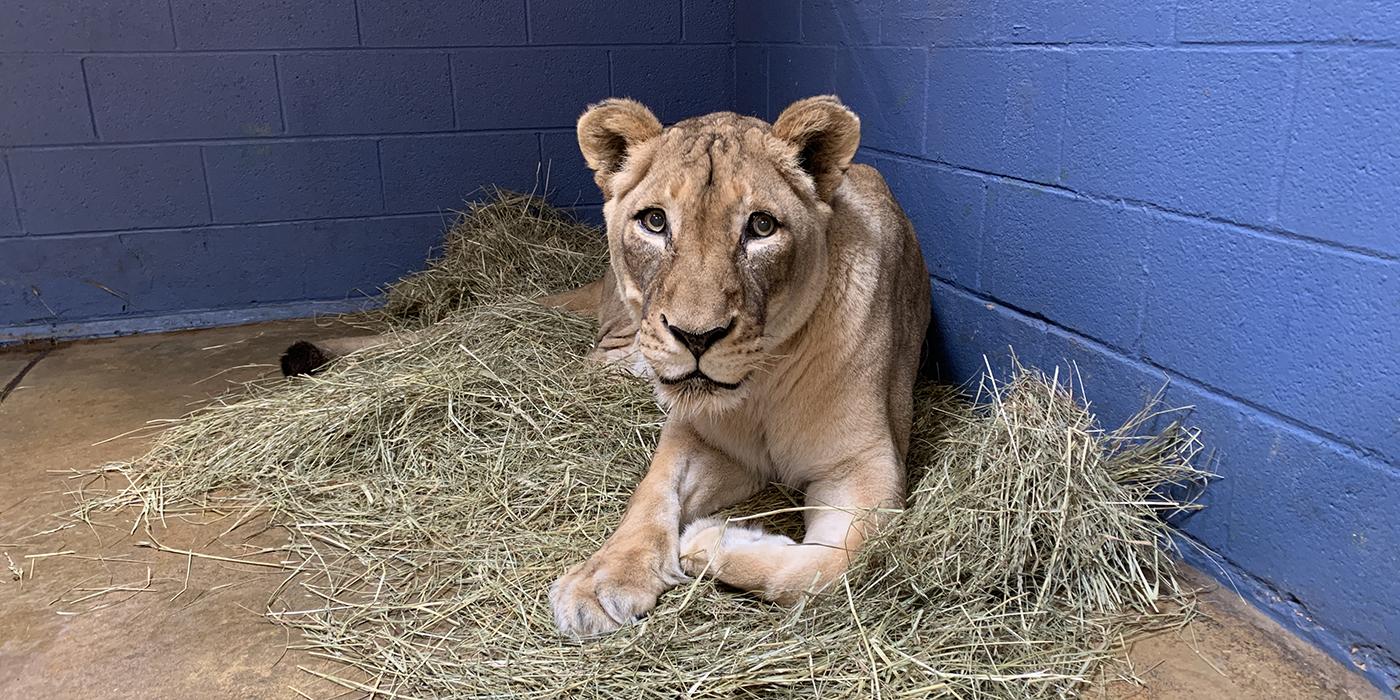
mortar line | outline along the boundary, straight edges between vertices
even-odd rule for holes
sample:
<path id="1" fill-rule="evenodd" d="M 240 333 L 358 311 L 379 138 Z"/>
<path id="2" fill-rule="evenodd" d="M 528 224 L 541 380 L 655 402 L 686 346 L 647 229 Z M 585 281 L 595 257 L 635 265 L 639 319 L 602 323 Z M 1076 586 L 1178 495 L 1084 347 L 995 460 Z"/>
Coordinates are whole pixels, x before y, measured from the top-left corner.
<path id="1" fill-rule="evenodd" d="M 280 78 L 280 66 L 277 53 L 271 55 L 274 72 L 274 85 L 277 95 L 277 106 L 279 115 L 280 131 L 281 135 L 286 135 L 288 131 L 284 105 L 284 98 Z"/>
<path id="2" fill-rule="evenodd" d="M 457 87 L 455 79 L 455 61 L 451 52 L 444 55 L 447 61 L 449 78 L 449 93 L 452 103 L 452 123 L 454 132 L 460 130 L 460 118 L 458 112 L 458 102 Z"/>
<path id="3" fill-rule="evenodd" d="M 208 216 L 208 220 L 211 225 L 215 223 L 212 207 L 212 190 L 208 173 L 206 148 L 199 147 L 200 158 L 201 162 L 201 172 L 204 183 L 204 189 L 206 196 L 206 209 Z M 122 233 L 133 232 L 129 231 L 123 232 L 118 230 L 118 234 Z"/>
<path id="4" fill-rule="evenodd" d="M 8 161 L 9 157 L 9 153 L 0 153 L 0 161 L 4 166 L 7 182 L 7 189 L 14 207 L 15 218 L 21 235 L 28 235 L 24 222 L 18 196 L 13 167 Z"/>
<path id="5" fill-rule="evenodd" d="M 732 43 L 729 48 L 730 62 L 730 72 L 732 91 L 731 98 L 728 106 L 731 111 L 738 112 L 738 95 L 740 88 L 738 81 L 738 56 L 736 48 Z"/>
<path id="6" fill-rule="evenodd" d="M 89 57 L 84 57 L 79 60 L 80 72 L 84 86 L 85 98 L 89 112 L 90 126 L 94 141 L 101 141 L 101 137 L 97 125 L 95 114 L 95 109 L 91 95 L 90 83 L 86 68 L 86 62 Z"/>
<path id="7" fill-rule="evenodd" d="M 211 232 L 231 231 L 252 228 L 264 228 L 296 224 L 319 223 L 338 223 L 362 221 L 373 221 L 385 219 L 405 219 L 439 214 L 441 209 L 434 209 L 388 214 L 373 214 L 353 216 L 311 217 L 272 220 L 268 221 L 216 222 L 179 226 L 168 226 L 145 228 L 105 229 L 34 234 L 31 236 L 37 240 L 66 240 L 103 237 L 114 235 L 142 235 L 192 231 Z"/>
<path id="8" fill-rule="evenodd" d="M 457 45 L 449 44 L 404 45 L 398 44 L 360 46 L 330 45 L 315 45 L 290 48 L 252 48 L 248 49 L 228 48 L 172 50 L 164 49 L 78 51 L 74 50 L 34 51 L 0 50 L 0 58 L 46 56 L 95 57 L 163 57 L 202 55 L 266 54 L 274 51 L 304 53 L 371 53 L 399 54 L 410 53 L 439 53 L 443 51 L 466 52 L 498 52 L 504 50 L 526 51 L 540 48 L 599 50 L 610 48 L 673 48 L 676 42 L 647 41 L 632 43 L 540 43 L 527 45 L 522 43 Z M 727 41 L 703 41 L 690 44 L 696 47 L 726 47 L 732 43 Z M 804 46 L 789 42 L 788 46 Z M 891 46 L 874 48 L 900 48 Z M 740 42 L 752 45 L 756 42 Z M 905 48 L 921 48 L 919 45 Z M 1292 48 L 1286 45 L 1279 48 Z"/>
<path id="9" fill-rule="evenodd" d="M 978 290 L 983 288 L 982 276 L 983 262 L 986 258 L 985 249 L 992 225 L 992 201 L 993 193 L 989 183 L 984 181 L 980 183 L 982 190 L 982 199 L 978 234 L 976 267 L 973 271 L 973 283 Z"/>
<path id="10" fill-rule="evenodd" d="M 284 134 L 256 137 L 243 135 L 207 138 L 191 138 L 164 140 L 109 141 L 101 143 L 81 142 L 57 144 L 5 146 L 7 152 L 30 151 L 52 151 L 177 146 L 203 146 L 262 145 L 307 142 L 342 141 L 388 138 L 434 137 L 453 133 L 452 129 L 443 128 L 434 130 L 395 132 L 361 132 L 319 135 L 305 135 Z M 478 135 L 485 136 L 543 132 L 573 133 L 573 127 L 569 125 L 560 126 L 492 128 L 461 131 L 461 135 Z"/>
<path id="11" fill-rule="evenodd" d="M 760 117 L 765 120 L 770 120 L 776 117 L 772 112 L 772 104 L 771 100 L 772 82 L 771 74 L 772 70 L 772 52 L 770 47 L 762 45 L 764 68 L 764 80 L 765 86 L 763 100 L 763 113 Z"/>
<path id="12" fill-rule="evenodd" d="M 920 124 L 919 143 L 919 151 L 921 155 L 927 153 L 928 145 L 929 115 L 932 110 L 929 107 L 930 98 L 929 89 L 931 70 L 931 64 L 933 60 L 931 48 L 923 48 L 923 68 L 921 101 L 918 106 L 922 114 L 922 120 Z M 877 24 L 877 32 L 879 27 Z"/>
<path id="13" fill-rule="evenodd" d="M 1070 52 L 1063 52 L 1064 65 L 1061 107 L 1061 117 L 1058 131 L 1057 158 L 1055 172 L 1055 183 L 1064 183 L 1064 174 L 1066 166 L 1065 159 L 1065 144 L 1068 127 L 1070 108 L 1071 64 L 1074 54 Z"/>
<path id="14" fill-rule="evenodd" d="M 363 46 L 363 42 L 360 15 L 359 0 L 353 0 L 352 4 L 355 23 L 356 43 L 357 46 Z"/>
<path id="15" fill-rule="evenodd" d="M 173 0 L 167 0 L 167 9 L 171 30 L 172 46 L 177 50 L 179 49 L 178 36 L 173 8 Z"/>
<path id="16" fill-rule="evenodd" d="M 1361 51 L 1400 52 L 1400 43 L 1381 41 L 1273 42 L 1183 42 L 1175 45 L 1114 42 L 1053 42 L 993 43 L 965 42 L 942 44 L 864 44 L 851 46 L 829 43 L 806 43 L 795 41 L 745 41 L 732 42 L 742 46 L 774 46 L 792 48 L 897 48 L 974 49 L 1011 52 L 1018 51 L 1084 49 L 1135 51 L 1217 52 L 1287 52 L 1300 49 L 1354 52 Z M 345 52 L 424 53 L 444 51 L 478 51 L 523 50 L 540 47 L 585 49 L 620 48 L 670 48 L 674 43 L 650 41 L 634 43 L 585 43 L 491 44 L 453 45 L 449 44 L 362 46 L 327 45 L 296 47 L 299 52 L 341 53 Z M 0 57 L 41 56 L 75 56 L 112 57 L 241 54 L 270 52 L 268 48 L 218 48 L 214 49 L 159 49 L 81 51 L 73 50 L 39 51 L 0 50 Z M 693 42 L 693 46 L 728 46 L 731 42 L 722 41 Z"/>
<path id="17" fill-rule="evenodd" d="M 1004 51 L 1088 49 L 1138 51 L 1236 52 L 1269 51 L 1277 52 L 1300 49 L 1355 51 L 1359 50 L 1394 51 L 1400 48 L 1400 43 L 1382 40 L 1357 41 L 1353 40 L 1252 42 L 1244 41 L 1192 41 L 1168 44 L 1139 41 L 1130 42 L 1098 41 L 1023 41 L 1001 42 L 975 41 L 923 44 L 875 44 L 845 45 L 837 43 L 778 40 L 741 40 L 736 42 L 741 45 L 767 45 L 794 48 L 802 47 L 821 48 L 920 48 Z"/>
<path id="18" fill-rule="evenodd" d="M 1283 193 L 1288 176 L 1289 165 L 1291 161 L 1290 156 L 1297 126 L 1297 120 L 1304 69 L 1304 54 L 1300 51 L 1296 51 L 1292 54 L 1293 70 L 1292 91 L 1286 125 L 1283 131 L 1283 142 L 1280 152 L 1280 160 L 1276 172 L 1275 195 L 1271 213 L 1272 221 L 1276 226 L 1282 218 Z"/>
<path id="19" fill-rule="evenodd" d="M 543 144 L 543 134 L 536 132 L 537 163 L 536 186 L 537 194 L 544 197 L 548 196 L 549 177 L 552 164 L 545 164 Z"/>
<path id="20" fill-rule="evenodd" d="M 387 203 L 385 175 L 382 163 L 382 140 L 375 140 L 376 166 L 379 188 L 379 192 L 381 199 L 380 213 L 381 215 L 387 212 Z"/>

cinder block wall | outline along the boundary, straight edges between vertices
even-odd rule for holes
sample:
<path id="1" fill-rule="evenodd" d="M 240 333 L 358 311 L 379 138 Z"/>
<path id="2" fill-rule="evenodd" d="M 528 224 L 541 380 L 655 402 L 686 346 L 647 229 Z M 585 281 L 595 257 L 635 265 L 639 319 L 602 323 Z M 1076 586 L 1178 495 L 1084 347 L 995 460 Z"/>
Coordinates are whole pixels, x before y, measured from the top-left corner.
<path id="1" fill-rule="evenodd" d="M 1186 555 L 1389 690 L 1400 684 L 1400 189 L 1400 4 L 1359 0 L 1038 0 L 964 1 L 776 0 L 738 4 L 736 104 L 741 111 L 772 117 L 794 98 L 817 92 L 839 92 L 864 118 L 864 158 L 882 169 L 918 227 L 931 272 L 944 376 L 964 381 L 982 370 L 984 353 L 1003 366 L 1008 344 L 1033 365 L 1075 361 L 1102 416 L 1117 421 L 1167 381 L 1169 402 L 1194 406 L 1222 478 L 1210 488 L 1208 509 L 1184 522 Z"/>
<path id="2" fill-rule="evenodd" d="M 611 94 L 638 96 L 655 105 L 664 119 L 730 107 L 733 101 L 732 14 L 730 0 L 621 0 L 610 2 L 522 0 L 0 0 L 0 340 L 126 333 L 332 311 L 355 305 L 379 286 L 421 265 L 455 209 L 483 184 L 552 192 L 556 202 L 589 212 L 600 200 L 576 150 L 572 125 L 585 104 Z"/>

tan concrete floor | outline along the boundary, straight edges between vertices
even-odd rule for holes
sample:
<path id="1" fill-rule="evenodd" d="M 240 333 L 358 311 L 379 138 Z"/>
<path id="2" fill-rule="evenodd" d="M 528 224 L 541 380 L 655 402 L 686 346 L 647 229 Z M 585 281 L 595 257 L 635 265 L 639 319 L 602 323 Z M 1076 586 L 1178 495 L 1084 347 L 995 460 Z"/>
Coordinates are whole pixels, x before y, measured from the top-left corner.
<path id="1" fill-rule="evenodd" d="M 257 615 L 282 576 L 278 571 L 157 552 L 137 544 L 154 536 L 168 547 L 236 555 L 250 547 L 279 542 L 275 532 L 219 537 L 226 523 L 175 522 L 151 534 L 127 532 L 131 516 L 99 518 L 92 528 L 53 515 L 73 505 L 76 489 L 93 487 L 92 478 L 76 476 L 101 464 L 140 453 L 144 438 L 110 439 L 158 419 L 175 417 L 239 382 L 276 372 L 276 356 L 292 340 L 340 335 L 345 329 L 304 320 L 59 345 L 34 365 L 0 406 L 0 688 L 8 698 L 243 698 L 337 697 L 342 690 L 301 669 L 331 670 L 331 663 L 285 647 L 296 638 Z M 1136 642 L 1129 657 L 1146 685 L 1115 683 L 1090 690 L 1089 697 L 1218 699 L 1373 698 L 1380 694 L 1353 674 L 1202 577 L 1204 615 L 1182 631 Z M 42 349 L 0 350 L 0 389 L 10 382 Z"/>

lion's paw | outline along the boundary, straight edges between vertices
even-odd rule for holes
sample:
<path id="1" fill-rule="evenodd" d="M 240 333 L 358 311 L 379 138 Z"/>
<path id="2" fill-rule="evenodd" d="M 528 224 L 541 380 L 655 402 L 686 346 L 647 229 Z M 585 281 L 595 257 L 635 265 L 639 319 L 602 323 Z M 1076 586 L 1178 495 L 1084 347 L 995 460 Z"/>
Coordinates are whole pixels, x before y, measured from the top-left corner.
<path id="1" fill-rule="evenodd" d="M 773 545 L 791 545 L 795 542 L 790 538 L 782 535 L 770 534 L 758 527 L 731 522 L 717 516 L 696 520 L 687 526 L 681 536 L 679 543 L 680 560 L 682 569 L 687 575 L 694 577 L 704 572 L 712 576 L 717 576 L 722 554 L 750 546 Z"/>
<path id="2" fill-rule="evenodd" d="M 597 555 L 572 567 L 551 586 L 549 594 L 555 625 L 563 636 L 578 639 L 607 634 L 636 621 L 654 608 L 660 595 L 678 582 L 665 580 L 653 572 L 652 567 Z"/>

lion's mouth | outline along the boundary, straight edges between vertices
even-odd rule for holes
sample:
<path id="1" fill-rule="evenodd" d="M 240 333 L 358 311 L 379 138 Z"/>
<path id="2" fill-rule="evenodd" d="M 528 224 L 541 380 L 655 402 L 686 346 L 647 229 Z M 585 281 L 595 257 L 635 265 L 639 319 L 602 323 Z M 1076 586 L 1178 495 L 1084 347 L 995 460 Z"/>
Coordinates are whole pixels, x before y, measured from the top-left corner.
<path id="1" fill-rule="evenodd" d="M 707 375 L 697 368 L 686 375 L 676 378 L 657 377 L 661 383 L 670 386 L 682 386 L 686 388 L 709 391 L 718 389 L 729 390 L 734 390 L 738 389 L 742 381 L 731 383 L 719 381 Z"/>

